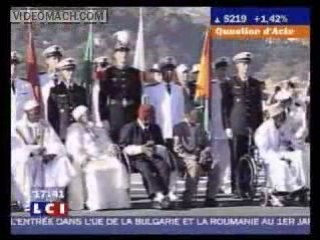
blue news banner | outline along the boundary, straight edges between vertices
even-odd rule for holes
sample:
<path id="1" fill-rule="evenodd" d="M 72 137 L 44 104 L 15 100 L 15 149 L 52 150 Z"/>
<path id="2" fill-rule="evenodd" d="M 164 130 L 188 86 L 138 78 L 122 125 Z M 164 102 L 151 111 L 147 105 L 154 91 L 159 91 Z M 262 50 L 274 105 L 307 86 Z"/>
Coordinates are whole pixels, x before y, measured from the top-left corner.
<path id="1" fill-rule="evenodd" d="M 11 217 L 11 233 L 16 235 L 21 234 L 91 234 L 171 234 L 191 234 L 195 235 L 200 234 L 297 234 L 302 235 L 310 234 L 310 217 L 305 216 L 297 217 L 289 217 L 285 216 L 273 217 L 184 217 L 166 217 L 162 216 L 156 217 L 103 217 L 97 216 L 93 217 L 87 216 L 71 217 Z"/>
<path id="2" fill-rule="evenodd" d="M 247 7 L 231 8 L 227 8 L 211 7 L 211 25 L 310 25 L 310 8 L 304 7 L 260 7 Z"/>

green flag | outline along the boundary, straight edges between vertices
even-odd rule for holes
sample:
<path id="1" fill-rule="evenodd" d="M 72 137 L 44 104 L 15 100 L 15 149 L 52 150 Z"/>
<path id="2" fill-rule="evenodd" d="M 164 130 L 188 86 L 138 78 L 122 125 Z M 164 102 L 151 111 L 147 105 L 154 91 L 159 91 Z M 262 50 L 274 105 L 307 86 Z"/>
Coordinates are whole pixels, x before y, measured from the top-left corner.
<path id="1" fill-rule="evenodd" d="M 81 74 L 81 83 L 86 89 L 87 103 L 89 107 L 90 110 L 91 108 L 91 99 L 92 79 L 92 73 L 93 53 L 93 33 L 92 29 L 93 25 L 91 23 L 89 26 L 89 31 L 86 45 L 83 57 L 82 69 Z"/>

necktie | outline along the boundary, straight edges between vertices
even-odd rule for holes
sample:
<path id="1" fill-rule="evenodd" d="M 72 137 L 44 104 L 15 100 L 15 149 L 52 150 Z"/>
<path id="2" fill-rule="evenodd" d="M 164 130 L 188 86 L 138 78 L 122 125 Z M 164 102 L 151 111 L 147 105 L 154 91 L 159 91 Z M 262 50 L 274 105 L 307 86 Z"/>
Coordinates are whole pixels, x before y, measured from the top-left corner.
<path id="1" fill-rule="evenodd" d="M 166 85 L 168 93 L 171 94 L 171 87 L 170 83 L 167 83 L 167 87 Z"/>

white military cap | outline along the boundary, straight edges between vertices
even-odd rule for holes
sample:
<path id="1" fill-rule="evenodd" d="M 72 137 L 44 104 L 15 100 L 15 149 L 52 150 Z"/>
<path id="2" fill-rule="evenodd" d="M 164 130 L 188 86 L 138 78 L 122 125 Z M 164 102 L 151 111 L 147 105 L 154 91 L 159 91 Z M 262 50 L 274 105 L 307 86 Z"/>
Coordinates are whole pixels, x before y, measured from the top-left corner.
<path id="1" fill-rule="evenodd" d="M 130 47 L 129 47 L 131 36 L 130 37 L 130 32 L 127 30 L 122 30 L 113 34 L 113 36 L 116 40 L 116 45 L 115 43 L 114 51 L 130 51 Z"/>
<path id="2" fill-rule="evenodd" d="M 178 73 L 183 73 L 187 71 L 189 71 L 189 67 L 185 64 L 181 64 L 177 66 L 179 67 L 176 68 L 176 70 Z"/>
<path id="3" fill-rule="evenodd" d="M 214 67 L 213 65 L 214 68 L 224 67 L 228 66 L 230 61 L 228 57 L 223 56 L 223 57 L 218 58 L 214 63 Z"/>
<path id="4" fill-rule="evenodd" d="M 57 69 L 62 70 L 71 69 L 75 69 L 76 65 L 76 62 L 74 58 L 66 58 L 62 60 L 57 64 L 56 68 L 57 66 Z"/>
<path id="5" fill-rule="evenodd" d="M 192 67 L 192 68 L 191 72 L 194 73 L 195 73 L 199 72 L 200 66 L 200 64 L 194 64 Z"/>
<path id="6" fill-rule="evenodd" d="M 176 59 L 172 56 L 167 56 L 163 58 L 162 58 L 160 62 L 160 66 L 161 70 L 168 69 L 175 69 L 176 67 Z"/>
<path id="7" fill-rule="evenodd" d="M 150 69 L 149 71 L 152 72 L 160 72 L 161 71 L 160 66 L 159 64 L 153 64 L 153 65 Z"/>
<path id="8" fill-rule="evenodd" d="M 96 58 L 95 58 L 93 62 L 99 64 L 100 64 L 104 63 L 109 64 L 109 58 L 106 56 L 101 56 Z"/>
<path id="9" fill-rule="evenodd" d="M 22 56 L 16 51 L 11 51 L 11 63 L 20 64 L 22 61 Z"/>
<path id="10" fill-rule="evenodd" d="M 61 46 L 57 45 L 53 45 L 47 48 L 43 51 L 43 56 L 47 58 L 53 56 L 58 56 L 62 57 L 64 55 L 62 54 L 64 50 L 63 50 Z"/>
<path id="11" fill-rule="evenodd" d="M 73 117 L 76 121 L 88 111 L 88 108 L 85 106 L 81 105 L 77 107 L 72 111 L 72 115 Z"/>
<path id="12" fill-rule="evenodd" d="M 275 97 L 275 100 L 280 101 L 285 101 L 290 99 L 291 97 L 292 99 L 292 93 L 288 91 L 284 90 L 282 90 L 278 92 Z"/>
<path id="13" fill-rule="evenodd" d="M 35 108 L 40 106 L 38 102 L 36 100 L 32 99 L 33 100 L 28 100 L 24 105 L 24 111 L 29 111 Z"/>
<path id="14" fill-rule="evenodd" d="M 253 57 L 252 53 L 250 52 L 241 52 L 237 54 L 236 54 L 233 58 L 234 63 L 242 62 L 246 62 L 250 63 Z"/>
<path id="15" fill-rule="evenodd" d="M 279 115 L 280 114 L 284 112 L 284 110 L 283 106 L 279 103 L 274 103 L 276 104 L 273 104 L 269 106 L 268 107 L 268 112 L 270 117 L 274 117 Z"/>

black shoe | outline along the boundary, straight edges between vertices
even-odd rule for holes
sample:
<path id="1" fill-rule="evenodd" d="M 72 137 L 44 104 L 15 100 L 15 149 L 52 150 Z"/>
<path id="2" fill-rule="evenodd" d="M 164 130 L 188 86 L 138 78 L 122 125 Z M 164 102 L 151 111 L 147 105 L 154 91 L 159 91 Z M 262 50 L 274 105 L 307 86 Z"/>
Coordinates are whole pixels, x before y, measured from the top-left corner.
<path id="1" fill-rule="evenodd" d="M 152 204 L 151 208 L 152 207 L 154 209 L 162 209 L 161 202 L 155 201 L 153 201 Z"/>
<path id="2" fill-rule="evenodd" d="M 206 199 L 204 205 L 206 207 L 219 207 L 219 203 L 214 199 Z"/>
<path id="3" fill-rule="evenodd" d="M 309 204 L 308 197 L 308 191 L 307 189 L 303 189 L 303 191 L 299 193 L 298 200 L 301 205 L 306 206 Z"/>
<path id="4" fill-rule="evenodd" d="M 196 206 L 196 204 L 194 202 L 190 201 L 183 201 L 182 203 L 182 207 L 185 209 L 189 209 L 197 207 Z"/>
<path id="5" fill-rule="evenodd" d="M 170 209 L 171 205 L 170 199 L 167 197 L 165 197 L 161 202 L 160 207 L 161 205 L 161 209 Z"/>

